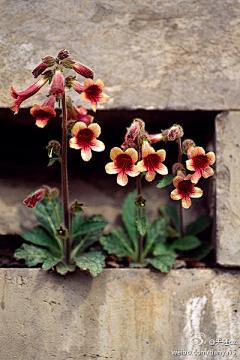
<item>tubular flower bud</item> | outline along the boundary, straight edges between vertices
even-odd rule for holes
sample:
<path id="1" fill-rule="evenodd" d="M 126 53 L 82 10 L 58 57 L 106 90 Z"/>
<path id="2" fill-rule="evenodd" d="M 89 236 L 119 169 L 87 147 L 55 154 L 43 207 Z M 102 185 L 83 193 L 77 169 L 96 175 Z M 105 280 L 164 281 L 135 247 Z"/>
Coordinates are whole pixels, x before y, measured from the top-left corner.
<path id="1" fill-rule="evenodd" d="M 81 94 L 84 90 L 84 86 L 76 80 L 76 78 L 72 76 L 68 76 L 65 80 L 65 85 L 69 88 L 73 87 L 72 88 L 78 93 Z"/>
<path id="2" fill-rule="evenodd" d="M 191 180 L 191 176 L 190 174 L 186 177 L 179 171 L 177 176 L 173 179 L 173 185 L 177 188 L 171 192 L 170 197 L 174 200 L 182 200 L 182 207 L 186 209 L 188 209 L 191 205 L 191 199 L 189 198 L 199 198 L 202 196 L 203 192 L 200 188 L 193 186 L 195 185 Z"/>
<path id="3" fill-rule="evenodd" d="M 156 174 L 154 173 L 156 172 L 162 175 L 166 175 L 168 174 L 168 170 L 166 166 L 161 163 L 165 160 L 166 156 L 166 151 L 163 149 L 159 150 L 155 152 L 154 148 L 149 145 L 148 141 L 144 141 L 142 147 L 142 160 L 138 162 L 137 167 L 137 169 L 141 172 L 147 171 L 145 178 L 149 182 L 154 180 Z"/>
<path id="4" fill-rule="evenodd" d="M 64 92 L 64 81 L 63 76 L 61 70 L 57 68 L 55 71 L 54 77 L 53 78 L 51 87 L 49 91 L 49 93 L 53 95 L 53 96 L 57 98 L 61 98 L 63 96 Z"/>
<path id="5" fill-rule="evenodd" d="M 22 102 L 35 94 L 40 90 L 43 85 L 45 85 L 48 80 L 48 77 L 45 76 L 43 77 L 35 82 L 35 83 L 25 90 L 21 92 L 17 92 L 12 85 L 9 90 L 11 94 L 12 97 L 16 99 L 10 106 L 10 109 L 15 113 L 13 114 L 17 114 L 19 110 L 19 108 Z"/>
<path id="6" fill-rule="evenodd" d="M 91 106 L 94 112 L 96 111 L 98 102 L 108 102 L 109 100 L 109 96 L 103 93 L 102 92 L 104 88 L 104 83 L 99 79 L 98 79 L 95 84 L 93 80 L 89 78 L 85 80 L 84 86 L 84 90 L 81 94 L 81 97 L 83 101 L 87 102 L 91 102 Z"/>
<path id="7" fill-rule="evenodd" d="M 56 116 L 56 113 L 54 109 L 55 97 L 52 95 L 47 98 L 47 99 L 41 106 L 36 104 L 30 109 L 30 113 L 31 115 L 36 117 L 36 125 L 41 128 L 44 128 L 47 124 L 50 118 Z"/>
<path id="8" fill-rule="evenodd" d="M 73 126 L 72 131 L 72 135 L 74 136 L 70 139 L 69 144 L 70 147 L 77 150 L 81 148 L 81 156 L 84 161 L 88 161 L 91 159 L 92 155 L 91 149 L 92 150 L 99 152 L 104 151 L 105 147 L 104 143 L 101 141 L 96 139 L 98 138 L 101 132 L 101 129 L 99 125 L 95 123 L 88 126 L 83 122 L 78 122 Z"/>
<path id="9" fill-rule="evenodd" d="M 35 205 L 43 199 L 45 195 L 46 191 L 45 187 L 36 191 L 32 194 L 27 197 L 23 202 L 26 206 L 31 208 L 35 207 Z"/>
<path id="10" fill-rule="evenodd" d="M 70 55 L 69 51 L 65 49 L 61 50 L 58 54 L 57 57 L 59 60 L 63 60 L 69 57 Z"/>
<path id="11" fill-rule="evenodd" d="M 122 186 L 123 186 L 127 185 L 128 181 L 128 176 L 134 177 L 138 176 L 140 172 L 138 170 L 135 164 L 138 159 L 138 154 L 136 150 L 132 148 L 128 148 L 125 152 L 119 148 L 118 147 L 114 147 L 110 152 L 110 157 L 112 161 L 111 163 L 106 164 L 105 169 L 106 173 L 111 174 L 118 174 L 117 177 L 117 183 Z"/>
<path id="12" fill-rule="evenodd" d="M 41 74 L 42 74 L 45 69 L 54 65 L 55 61 L 55 59 L 51 56 L 47 56 L 43 58 L 42 59 L 42 63 L 37 66 L 32 72 L 33 76 L 36 78 Z"/>
<path id="13" fill-rule="evenodd" d="M 76 62 L 72 59 L 68 57 L 68 58 L 65 59 L 60 63 L 66 68 L 72 69 L 80 75 L 86 78 L 91 78 L 92 80 L 94 76 L 93 71 L 84 65 L 78 62 Z"/>

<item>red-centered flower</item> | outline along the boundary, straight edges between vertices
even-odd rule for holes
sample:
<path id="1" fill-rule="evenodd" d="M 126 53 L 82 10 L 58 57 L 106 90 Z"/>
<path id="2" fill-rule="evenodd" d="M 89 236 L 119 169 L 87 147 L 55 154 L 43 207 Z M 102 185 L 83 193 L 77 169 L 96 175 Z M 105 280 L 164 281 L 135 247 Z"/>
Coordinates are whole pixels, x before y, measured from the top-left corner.
<path id="1" fill-rule="evenodd" d="M 137 167 L 137 169 L 141 172 L 147 171 L 146 176 L 145 174 L 145 179 L 150 182 L 150 181 L 154 180 L 156 174 L 154 173 L 156 172 L 162 175 L 166 175 L 168 174 L 168 170 L 166 166 L 161 163 L 165 160 L 166 156 L 166 151 L 163 149 L 159 150 L 155 152 L 154 148 L 150 146 L 148 142 L 144 140 L 142 147 L 142 160 L 138 162 Z"/>
<path id="2" fill-rule="evenodd" d="M 45 195 L 46 191 L 45 187 L 36 191 L 32 194 L 27 197 L 29 198 L 27 198 L 23 201 L 26 206 L 31 208 L 35 207 L 35 205 L 43 199 Z"/>
<path id="3" fill-rule="evenodd" d="M 181 172 L 178 173 L 181 175 L 176 176 L 173 180 L 173 184 L 176 188 L 171 192 L 170 197 L 174 200 L 178 200 L 182 199 L 182 204 L 183 208 L 188 209 L 191 205 L 191 199 L 189 198 L 199 198 L 202 196 L 203 192 L 200 188 L 194 186 L 195 184 L 191 181 L 192 175 L 188 174 L 186 178 Z"/>
<path id="4" fill-rule="evenodd" d="M 135 163 L 138 159 L 138 154 L 136 150 L 132 148 L 128 148 L 124 153 L 119 147 L 114 147 L 110 152 L 110 158 L 111 158 L 113 162 L 108 163 L 105 167 L 105 171 L 109 174 L 118 174 L 117 179 L 117 183 L 122 186 L 124 186 L 128 183 L 128 179 L 127 175 L 131 176 L 132 177 L 138 176 L 140 172 L 138 170 L 135 164 Z"/>
<path id="5" fill-rule="evenodd" d="M 41 106 L 36 104 L 30 109 L 30 113 L 31 115 L 36 117 L 36 125 L 41 128 L 44 128 L 48 122 L 49 119 L 56 116 L 56 113 L 54 109 L 55 97 L 52 95 L 47 98 L 47 99 Z"/>
<path id="6" fill-rule="evenodd" d="M 84 91 L 81 93 L 81 97 L 83 101 L 87 102 L 91 102 L 91 104 L 93 111 L 96 111 L 97 107 L 97 102 L 108 102 L 109 100 L 109 96 L 103 93 L 102 92 L 104 88 L 104 83 L 99 79 L 98 79 L 95 84 L 93 80 L 89 78 L 85 80 L 84 87 Z"/>
<path id="7" fill-rule="evenodd" d="M 214 152 L 209 152 L 205 155 L 205 150 L 201 147 L 197 147 L 193 148 L 190 154 L 190 159 L 186 161 L 186 165 L 187 169 L 191 171 L 195 171 L 195 172 L 192 176 L 192 182 L 196 184 L 202 175 L 205 179 L 213 175 L 215 171 L 209 166 L 214 164 L 215 160 L 215 156 Z"/>
<path id="8" fill-rule="evenodd" d="M 71 102 L 71 107 L 68 107 L 67 105 L 67 111 L 68 121 L 71 120 L 79 121 L 84 122 L 87 126 L 91 124 L 93 121 L 94 117 L 88 114 L 87 110 L 82 106 L 79 106 L 75 107 Z"/>
<path id="9" fill-rule="evenodd" d="M 64 89 L 64 81 L 62 73 L 60 69 L 56 69 L 52 82 L 51 89 L 50 87 L 49 93 L 51 94 L 57 98 L 61 98 L 63 95 L 65 90 Z"/>
<path id="10" fill-rule="evenodd" d="M 83 122 L 78 122 L 73 126 L 72 131 L 73 138 L 70 139 L 69 143 L 70 147 L 77 150 L 81 149 L 81 156 L 84 161 L 88 161 L 91 159 L 92 155 L 91 149 L 92 150 L 99 152 L 104 151 L 105 147 L 104 143 L 101 141 L 96 139 L 98 138 L 101 132 L 101 128 L 100 127 L 97 123 L 91 124 L 88 126 Z"/>
<path id="11" fill-rule="evenodd" d="M 35 82 L 35 83 L 25 90 L 21 92 L 17 92 L 12 85 L 9 90 L 11 94 L 12 97 L 16 99 L 10 106 L 10 109 L 15 113 L 13 114 L 17 114 L 19 110 L 19 108 L 22 102 L 32 96 L 38 92 L 41 88 L 48 80 L 48 78 L 46 77 L 44 77 Z"/>

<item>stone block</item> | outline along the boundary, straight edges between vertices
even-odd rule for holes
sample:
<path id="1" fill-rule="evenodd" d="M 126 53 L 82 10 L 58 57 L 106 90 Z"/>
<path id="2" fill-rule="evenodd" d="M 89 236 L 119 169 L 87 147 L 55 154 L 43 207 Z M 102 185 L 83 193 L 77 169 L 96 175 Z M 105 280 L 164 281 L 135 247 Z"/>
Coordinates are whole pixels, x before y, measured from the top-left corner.
<path id="1" fill-rule="evenodd" d="M 63 277 L 53 273 L 49 274 L 40 269 L 0 269 L 0 285 L 1 315 L 0 319 L 1 341 L 0 356 L 1 360 L 17 359 L 32 360 L 74 359 L 79 360 L 104 359 L 145 360 L 174 359 L 183 358 L 189 360 L 196 358 L 202 359 L 206 357 L 206 351 L 216 352 L 214 356 L 208 353 L 209 358 L 219 359 L 223 358 L 232 359 L 239 359 L 240 323 L 240 293 L 239 289 L 240 273 L 203 269 L 173 270 L 167 275 L 147 269 L 106 269 L 98 278 L 92 278 L 84 273 L 78 272 Z M 217 339 L 228 340 L 231 344 L 217 343 Z M 223 355 L 223 351 L 231 351 L 231 356 Z"/>
<path id="2" fill-rule="evenodd" d="M 224 266 L 240 266 L 240 200 L 239 187 L 240 165 L 239 161 L 240 141 L 239 129 L 240 117 L 240 112 L 236 111 L 237 112 L 222 113 L 216 118 L 217 170 L 217 174 L 216 178 L 217 184 L 217 209 L 216 213 L 217 229 L 217 263 Z"/>
<path id="3" fill-rule="evenodd" d="M 239 109 L 240 87 L 240 69 L 238 48 L 240 44 L 239 29 L 239 5 L 236 0 L 202 1 L 193 0 L 167 1 L 152 0 L 147 2 L 142 0 L 136 1 L 87 0 L 83 2 L 58 0 L 44 0 L 36 4 L 36 0 L 23 1 L 7 1 L 1 0 L 1 62 L 0 107 L 8 107 L 12 100 L 7 88 L 13 85 L 19 92 L 32 84 L 31 71 L 39 62 L 41 57 L 50 54 L 54 56 L 63 48 L 67 48 L 77 60 L 81 61 L 93 69 L 97 78 L 101 78 L 106 86 L 106 92 L 111 98 L 110 102 L 99 107 L 106 109 L 118 108 L 173 109 L 221 109 Z M 38 94 L 34 97 L 37 104 L 46 98 Z M 27 101 L 22 106 L 30 106 L 33 102 Z M 78 94 L 73 99 L 78 100 Z"/>

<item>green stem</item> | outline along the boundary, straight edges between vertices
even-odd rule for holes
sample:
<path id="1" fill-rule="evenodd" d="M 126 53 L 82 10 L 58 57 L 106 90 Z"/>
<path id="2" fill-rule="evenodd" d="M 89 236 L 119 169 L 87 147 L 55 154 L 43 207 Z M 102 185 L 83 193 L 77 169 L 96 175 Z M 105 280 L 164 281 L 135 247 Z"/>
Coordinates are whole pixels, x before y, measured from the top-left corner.
<path id="1" fill-rule="evenodd" d="M 62 103 L 62 156 L 61 169 L 62 191 L 63 206 L 64 218 L 64 223 L 66 230 L 66 236 L 65 240 L 64 249 L 65 263 L 68 264 L 70 263 L 70 228 L 69 205 L 68 184 L 67 161 L 67 117 L 66 100 L 65 93 L 63 94 Z"/>

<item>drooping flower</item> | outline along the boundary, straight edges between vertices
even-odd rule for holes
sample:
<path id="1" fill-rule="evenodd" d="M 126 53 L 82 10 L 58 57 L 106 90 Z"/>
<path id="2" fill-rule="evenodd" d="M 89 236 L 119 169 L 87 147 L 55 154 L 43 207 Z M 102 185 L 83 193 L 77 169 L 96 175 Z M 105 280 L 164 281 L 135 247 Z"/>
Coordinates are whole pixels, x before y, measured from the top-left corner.
<path id="1" fill-rule="evenodd" d="M 33 76 L 36 78 L 41 74 L 42 74 L 45 69 L 54 65 L 55 61 L 54 57 L 50 56 L 45 56 L 47 57 L 42 58 L 42 63 L 39 64 L 32 72 Z"/>
<path id="2" fill-rule="evenodd" d="M 185 177 L 182 172 L 179 171 L 177 176 L 173 179 L 173 184 L 176 188 L 171 192 L 170 197 L 174 200 L 178 200 L 182 199 L 182 206 L 183 208 L 188 209 L 191 205 L 191 198 L 199 198 L 202 196 L 203 192 L 200 188 L 193 186 L 195 185 L 192 181 L 192 175 L 190 175 L 190 174 Z"/>
<path id="3" fill-rule="evenodd" d="M 51 94 L 55 97 L 57 98 L 61 98 L 63 95 L 65 90 L 64 89 L 64 81 L 63 76 L 61 70 L 57 68 L 55 71 L 55 72 L 49 92 Z"/>
<path id="4" fill-rule="evenodd" d="M 92 155 L 91 149 L 92 150 L 99 152 L 104 151 L 105 147 L 104 143 L 101 141 L 96 139 L 100 136 L 101 130 L 100 126 L 96 123 L 91 124 L 88 126 L 83 122 L 78 122 L 73 126 L 72 131 L 73 138 L 70 139 L 69 143 L 70 147 L 77 150 L 81 149 L 81 156 L 84 161 L 88 161 L 91 159 Z"/>
<path id="5" fill-rule="evenodd" d="M 36 104 L 30 109 L 30 113 L 31 115 L 36 117 L 36 125 L 41 128 L 44 128 L 48 122 L 49 119 L 56 116 L 56 113 L 54 109 L 55 97 L 52 95 L 51 94 L 41 106 Z"/>
<path id="6" fill-rule="evenodd" d="M 84 90 L 84 85 L 83 85 L 76 80 L 76 77 L 72 76 L 68 76 L 65 80 L 65 85 L 69 88 L 70 88 L 72 87 L 77 93 L 81 94 Z"/>
<path id="7" fill-rule="evenodd" d="M 17 114 L 19 110 L 19 108 L 22 102 L 35 94 L 39 91 L 44 84 L 48 81 L 48 77 L 45 76 L 43 77 L 35 82 L 35 83 L 25 90 L 20 92 L 18 92 L 11 86 L 9 90 L 11 94 L 12 97 L 16 99 L 10 106 L 10 109 L 15 113 L 13 114 Z"/>
<path id="8" fill-rule="evenodd" d="M 44 188 L 42 188 L 36 191 L 32 194 L 27 197 L 23 202 L 26 206 L 31 208 L 35 207 L 35 205 L 43 199 L 45 195 L 46 191 L 46 189 Z"/>
<path id="9" fill-rule="evenodd" d="M 122 186 L 125 186 L 128 182 L 128 177 L 126 176 L 136 177 L 140 173 L 137 168 L 135 164 L 138 159 L 138 154 L 136 150 L 132 148 L 128 148 L 125 152 L 121 149 L 117 147 L 114 147 L 110 152 L 110 157 L 112 161 L 105 166 L 105 171 L 109 174 L 118 174 L 117 179 L 117 183 Z"/>
<path id="10" fill-rule="evenodd" d="M 166 156 L 166 151 L 163 149 L 159 150 L 155 152 L 154 148 L 147 142 L 149 141 L 144 141 L 142 147 L 142 160 L 138 162 L 137 167 L 137 169 L 141 172 L 147 171 L 146 176 L 145 174 L 145 179 L 150 182 L 150 181 L 154 180 L 156 174 L 154 173 L 156 172 L 162 175 L 166 175 L 168 174 L 168 170 L 166 166 L 161 163 L 165 160 Z"/>
<path id="11" fill-rule="evenodd" d="M 186 165 L 187 169 L 191 171 L 195 171 L 195 172 L 192 176 L 192 182 L 196 184 L 202 175 L 205 179 L 213 175 L 215 171 L 209 166 L 214 164 L 215 160 L 215 156 L 214 152 L 209 152 L 205 155 L 205 150 L 201 147 L 197 147 L 193 148 L 190 154 L 190 159 L 186 161 Z"/>
<path id="12" fill-rule="evenodd" d="M 91 104 L 93 111 L 96 111 L 97 107 L 97 102 L 108 102 L 109 100 L 109 96 L 103 93 L 102 92 L 104 88 L 104 83 L 99 79 L 98 79 L 95 84 L 93 80 L 89 78 L 85 80 L 84 87 L 84 91 L 81 93 L 81 97 L 83 101 L 87 102 L 91 102 Z"/>
<path id="13" fill-rule="evenodd" d="M 74 70 L 79 74 L 82 76 L 86 77 L 84 78 L 89 78 L 93 79 L 94 76 L 93 71 L 84 65 L 80 63 L 73 60 L 73 59 L 69 57 L 62 59 L 61 63 L 65 68 L 69 68 Z"/>
<path id="14" fill-rule="evenodd" d="M 84 122 L 87 126 L 91 124 L 93 121 L 94 117 L 88 114 L 87 110 L 82 106 L 79 106 L 75 107 L 72 102 L 70 98 L 68 96 L 67 101 L 67 115 L 68 121 L 74 120 L 75 121 L 80 121 Z"/>

